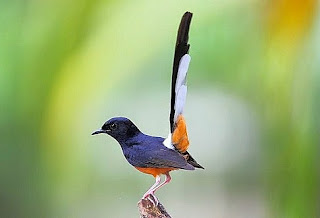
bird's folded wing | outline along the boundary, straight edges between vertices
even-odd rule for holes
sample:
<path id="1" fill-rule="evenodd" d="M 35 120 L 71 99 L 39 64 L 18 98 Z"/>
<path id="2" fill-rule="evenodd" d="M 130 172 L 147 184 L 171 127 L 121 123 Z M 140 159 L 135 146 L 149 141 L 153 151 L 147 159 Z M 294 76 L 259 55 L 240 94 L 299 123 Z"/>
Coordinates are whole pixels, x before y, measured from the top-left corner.
<path id="1" fill-rule="evenodd" d="M 160 148 L 160 150 L 158 146 L 153 148 L 140 150 L 136 150 L 133 156 L 129 157 L 127 156 L 129 163 L 136 167 L 145 168 L 173 168 L 177 169 L 194 170 L 194 167 L 188 163 L 187 162 L 185 158 L 180 154 L 177 151 L 165 148 Z"/>

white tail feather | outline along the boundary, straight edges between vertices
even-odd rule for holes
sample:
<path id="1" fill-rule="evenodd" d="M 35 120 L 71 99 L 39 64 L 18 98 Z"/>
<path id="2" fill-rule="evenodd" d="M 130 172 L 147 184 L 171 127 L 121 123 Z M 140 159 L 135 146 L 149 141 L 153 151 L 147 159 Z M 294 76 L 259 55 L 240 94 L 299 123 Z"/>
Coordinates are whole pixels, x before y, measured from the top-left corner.
<path id="1" fill-rule="evenodd" d="M 183 113 L 184 106 L 185 104 L 187 91 L 186 82 L 187 70 L 188 72 L 189 64 L 191 59 L 190 55 L 186 54 L 181 58 L 179 65 L 176 83 L 175 86 L 175 93 L 176 95 L 175 100 L 175 104 L 174 109 L 175 107 L 174 121 L 176 121 L 178 116 L 178 115 Z"/>
<path id="2" fill-rule="evenodd" d="M 181 85 L 185 85 L 186 83 L 186 77 L 189 65 L 191 59 L 190 55 L 186 54 L 181 58 L 179 65 L 177 76 L 175 87 L 176 94 Z"/>
<path id="3" fill-rule="evenodd" d="M 168 136 L 163 142 L 163 145 L 170 149 L 173 149 L 174 151 L 175 148 L 172 143 L 172 141 L 171 137 L 172 139 L 171 134 L 170 132 Z"/>
<path id="4" fill-rule="evenodd" d="M 177 94 L 176 95 L 175 108 L 174 121 L 176 122 L 179 115 L 183 113 L 183 111 L 186 99 L 187 91 L 187 87 L 186 85 L 182 85 L 179 89 Z"/>

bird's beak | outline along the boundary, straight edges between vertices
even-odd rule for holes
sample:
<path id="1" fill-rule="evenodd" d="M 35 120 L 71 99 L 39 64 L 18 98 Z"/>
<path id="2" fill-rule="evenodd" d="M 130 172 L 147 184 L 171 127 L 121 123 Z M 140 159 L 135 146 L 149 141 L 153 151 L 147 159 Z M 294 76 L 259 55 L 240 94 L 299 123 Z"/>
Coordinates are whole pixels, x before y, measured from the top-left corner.
<path id="1" fill-rule="evenodd" d="M 98 130 L 92 133 L 91 135 L 94 135 L 102 133 L 106 133 L 106 131 L 101 129 L 99 130 Z"/>

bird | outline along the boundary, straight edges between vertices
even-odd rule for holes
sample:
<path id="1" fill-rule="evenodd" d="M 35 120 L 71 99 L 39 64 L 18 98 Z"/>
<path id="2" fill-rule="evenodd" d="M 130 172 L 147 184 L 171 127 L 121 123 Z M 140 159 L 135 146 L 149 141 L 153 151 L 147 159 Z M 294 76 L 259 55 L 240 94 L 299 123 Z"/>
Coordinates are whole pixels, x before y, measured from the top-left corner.
<path id="1" fill-rule="evenodd" d="M 141 172 L 154 176 L 155 182 L 147 191 L 141 199 L 149 199 L 157 206 L 158 200 L 154 194 L 160 188 L 167 184 L 171 181 L 171 177 L 169 173 L 174 170 L 194 170 L 197 168 L 205 169 L 188 153 L 189 141 L 186 126 L 186 122 L 183 113 L 187 91 L 186 78 L 191 58 L 189 54 L 189 50 L 190 44 L 188 44 L 189 36 L 189 30 L 193 13 L 186 11 L 182 17 L 178 30 L 174 56 L 172 73 L 171 94 L 170 113 L 169 118 L 170 126 L 170 130 L 167 138 L 151 136 L 143 133 L 139 129 L 131 120 L 125 117 L 114 117 L 105 122 L 99 130 L 93 132 L 92 135 L 104 133 L 109 135 L 115 139 L 119 144 L 126 159 L 131 165 Z M 161 175 L 165 175 L 165 179 L 161 184 Z"/>

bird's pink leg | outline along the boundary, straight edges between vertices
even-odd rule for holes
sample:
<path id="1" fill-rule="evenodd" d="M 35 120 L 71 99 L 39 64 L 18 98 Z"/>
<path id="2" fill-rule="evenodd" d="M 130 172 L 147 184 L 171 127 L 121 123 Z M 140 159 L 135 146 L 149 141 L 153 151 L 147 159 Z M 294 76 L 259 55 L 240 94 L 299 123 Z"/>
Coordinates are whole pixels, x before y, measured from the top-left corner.
<path id="1" fill-rule="evenodd" d="M 171 176 L 170 176 L 168 171 L 165 175 L 166 177 L 164 182 L 159 185 L 160 181 L 161 181 L 161 177 L 159 176 L 160 175 L 156 176 L 156 181 L 154 185 L 143 195 L 143 199 L 144 199 L 148 198 L 156 207 L 158 204 L 158 200 L 156 196 L 154 195 L 155 191 L 156 191 L 163 186 L 167 184 L 171 181 Z"/>
<path id="2" fill-rule="evenodd" d="M 143 195 L 143 199 L 147 198 L 149 195 L 153 195 L 154 193 L 154 189 L 158 186 L 161 181 L 161 179 L 160 175 L 157 175 L 156 177 L 156 181 L 152 187 L 151 185 L 151 188 Z"/>
<path id="3" fill-rule="evenodd" d="M 153 201 L 154 206 L 157 206 L 158 204 L 158 200 L 156 196 L 154 194 L 158 189 L 167 184 L 171 181 L 171 175 L 170 177 L 169 172 L 168 172 L 164 174 L 165 176 L 165 181 L 163 183 L 159 184 L 161 182 L 161 178 L 160 175 L 157 175 L 156 177 L 156 181 L 152 187 L 143 195 L 143 199 L 144 199 L 148 198 L 152 203 Z"/>
<path id="4" fill-rule="evenodd" d="M 155 187 L 154 188 L 152 193 L 153 195 L 155 191 L 156 192 L 158 189 L 167 184 L 171 181 L 171 175 L 170 177 L 169 172 L 168 172 L 164 174 L 166 177 L 164 182 L 159 185 Z"/>

